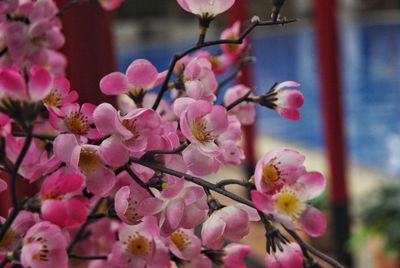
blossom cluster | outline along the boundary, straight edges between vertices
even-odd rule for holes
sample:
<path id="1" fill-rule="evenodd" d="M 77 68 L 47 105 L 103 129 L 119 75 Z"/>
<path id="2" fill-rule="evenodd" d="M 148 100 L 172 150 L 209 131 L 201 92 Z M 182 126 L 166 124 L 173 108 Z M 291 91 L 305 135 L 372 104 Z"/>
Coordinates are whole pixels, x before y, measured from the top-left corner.
<path id="1" fill-rule="evenodd" d="M 271 108 L 284 118 L 294 120 L 300 119 L 299 109 L 305 101 L 295 81 L 278 83 L 259 97 L 247 86 L 239 84 L 221 90 L 221 75 L 225 75 L 241 62 L 248 49 L 248 39 L 238 44 L 222 43 L 217 54 L 201 49 L 201 42 L 194 53 L 179 56 L 167 70 L 158 70 L 149 60 L 135 59 L 124 72 L 113 72 L 102 78 L 98 85 L 103 94 L 118 97 L 118 108 L 110 104 L 78 103 L 78 95 L 64 75 L 66 62 L 64 56 L 57 51 L 64 43 L 58 9 L 52 0 L 9 0 L 0 3 L 0 145 L 2 177 L 0 181 L 0 192 L 10 191 L 14 198 L 16 180 L 40 183 L 40 191 L 34 196 L 14 202 L 7 218 L 0 218 L 0 261 L 5 265 L 19 264 L 23 267 L 41 268 L 54 267 L 136 267 L 171 267 L 172 261 L 180 267 L 211 267 L 213 263 L 227 267 L 245 267 L 244 257 L 250 254 L 250 246 L 238 243 L 250 231 L 250 222 L 263 221 L 267 233 L 279 223 L 292 230 L 300 230 L 312 236 L 321 236 L 327 227 L 322 213 L 306 203 L 324 190 L 325 181 L 321 173 L 305 171 L 303 154 L 290 149 L 276 149 L 267 153 L 257 164 L 253 178 L 242 183 L 251 191 L 251 200 L 236 198 L 244 201 L 231 205 L 223 205 L 212 195 L 211 191 L 226 193 L 227 189 L 197 177 L 209 175 L 228 165 L 239 165 L 244 158 L 242 146 L 242 127 L 255 123 L 255 104 Z M 268 248 L 265 260 L 267 267 L 302 267 L 305 262 L 300 245 L 285 239 L 278 241 L 272 238 L 280 247 Z M 234 4 L 234 0 L 204 1 L 176 0 L 182 8 L 197 15 L 204 22 L 227 10 Z M 241 23 L 237 22 L 221 33 L 221 40 L 238 40 L 241 33 Z M 100 1 L 106 10 L 116 8 L 122 1 Z M 169 91 L 171 101 L 162 99 L 164 92 Z M 153 90 L 160 86 L 159 94 Z M 223 102 L 216 101 L 220 95 Z"/>

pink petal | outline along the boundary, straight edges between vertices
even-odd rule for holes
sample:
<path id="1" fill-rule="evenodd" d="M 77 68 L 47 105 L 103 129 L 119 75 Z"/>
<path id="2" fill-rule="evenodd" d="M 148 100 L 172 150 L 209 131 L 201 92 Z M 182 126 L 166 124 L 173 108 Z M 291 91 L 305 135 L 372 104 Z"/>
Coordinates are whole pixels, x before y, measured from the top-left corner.
<path id="1" fill-rule="evenodd" d="M 283 108 L 278 107 L 277 110 L 276 110 L 279 115 L 286 119 L 291 120 L 299 120 L 300 118 L 300 114 L 298 110 Z"/>
<path id="2" fill-rule="evenodd" d="M 78 146 L 78 143 L 74 134 L 64 134 L 62 135 L 57 136 L 54 142 L 54 153 L 57 159 L 58 159 L 68 164 L 71 160 L 72 154 L 76 146 Z"/>
<path id="3" fill-rule="evenodd" d="M 166 210 L 166 216 L 170 226 L 171 226 L 172 229 L 176 229 L 179 225 L 182 219 L 183 215 L 184 208 L 185 204 L 184 204 L 183 200 L 179 199 L 175 200 L 174 200 L 169 203 Z"/>
<path id="4" fill-rule="evenodd" d="M 118 72 L 114 72 L 114 73 L 109 74 L 102 78 L 100 82 L 100 89 L 104 95 L 118 95 L 124 93 L 128 91 L 128 84 L 127 77 L 122 73 Z"/>
<path id="5" fill-rule="evenodd" d="M 296 183 L 303 185 L 305 193 L 306 193 L 308 199 L 311 199 L 319 196 L 324 191 L 326 184 L 326 182 L 322 174 L 318 172 L 309 172 L 299 177 Z"/>
<path id="6" fill-rule="evenodd" d="M 121 140 L 114 136 L 111 136 L 111 137 L 103 141 L 100 146 L 99 151 L 100 155 L 105 162 L 109 165 L 113 167 L 118 167 L 123 165 L 127 163 L 129 159 L 129 153 L 126 147 L 122 144 Z"/>
<path id="7" fill-rule="evenodd" d="M 300 84 L 294 81 L 284 81 L 286 82 L 279 83 L 275 89 L 277 90 L 282 89 L 288 87 L 299 87 L 300 85 Z"/>
<path id="8" fill-rule="evenodd" d="M 29 87 L 28 85 L 30 97 L 34 101 L 39 101 L 43 99 L 50 93 L 53 80 L 50 74 L 47 70 L 42 68 L 38 66 L 35 66 L 31 68 L 29 76 Z"/>
<path id="9" fill-rule="evenodd" d="M 87 216 L 87 210 L 83 203 L 76 199 L 71 199 L 67 200 L 51 200 L 43 202 L 41 210 L 43 219 L 50 221 L 62 227 L 72 227 L 80 225 L 86 220 Z"/>
<path id="10" fill-rule="evenodd" d="M 271 214 L 273 211 L 273 200 L 271 196 L 265 194 L 255 190 L 252 190 L 251 193 L 251 198 L 256 208 L 261 211 L 265 214 Z"/>
<path id="11" fill-rule="evenodd" d="M 144 216 L 149 216 L 154 215 L 158 213 L 163 209 L 163 205 L 164 203 L 160 199 L 154 198 L 148 198 L 144 200 L 139 204 L 138 209 L 139 214 L 143 215 Z"/>
<path id="12" fill-rule="evenodd" d="M 0 91 L 2 91 L 15 97 L 20 99 L 24 98 L 25 94 L 25 82 L 23 78 L 18 72 L 11 68 L 5 67 L 4 67 L 0 69 Z"/>
<path id="13" fill-rule="evenodd" d="M 306 210 L 302 213 L 300 220 L 301 225 L 302 223 L 303 231 L 305 232 L 309 235 L 313 237 L 318 237 L 324 234 L 327 226 L 325 215 L 319 210 L 310 206 L 308 206 Z"/>
<path id="14" fill-rule="evenodd" d="M 133 61 L 128 68 L 126 73 L 129 83 L 132 86 L 137 88 L 148 89 L 152 88 L 157 80 L 158 76 L 158 72 L 156 68 L 154 67 L 152 63 L 144 59 L 140 59 Z"/>
<path id="15" fill-rule="evenodd" d="M 226 225 L 225 221 L 224 221 L 217 216 L 213 215 L 212 215 L 204 222 L 201 233 L 201 237 L 203 242 L 203 244 L 208 245 L 217 240 L 221 239 L 223 234 L 225 230 Z"/>
<path id="16" fill-rule="evenodd" d="M 86 182 L 87 190 L 90 192 L 103 197 L 107 195 L 112 189 L 114 186 L 116 179 L 114 172 L 113 172 L 109 169 L 103 166 L 99 166 L 95 171 L 91 173 L 86 176 Z"/>
<path id="17" fill-rule="evenodd" d="M 110 11 L 114 10 L 120 6 L 123 2 L 125 0 L 99 0 L 100 3 L 102 7 L 103 8 L 108 11 Z"/>

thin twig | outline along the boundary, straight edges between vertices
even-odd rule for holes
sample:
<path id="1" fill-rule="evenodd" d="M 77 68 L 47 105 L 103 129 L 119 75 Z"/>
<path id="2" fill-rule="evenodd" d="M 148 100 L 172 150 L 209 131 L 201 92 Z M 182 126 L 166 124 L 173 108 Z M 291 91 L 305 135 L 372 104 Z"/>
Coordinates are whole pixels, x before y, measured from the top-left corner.
<path id="1" fill-rule="evenodd" d="M 316 249 L 309 245 L 301 239 L 297 233 L 289 229 L 284 226 L 285 230 L 289 233 L 288 234 L 292 236 L 295 240 L 301 247 L 306 249 L 311 253 L 319 258 L 328 264 L 335 268 L 345 268 L 341 264 L 334 259 L 322 253 Z"/>
<path id="2" fill-rule="evenodd" d="M 135 182 L 147 191 L 150 195 L 154 197 L 154 195 L 146 184 L 133 172 L 128 163 L 124 168 L 127 172 L 132 178 Z"/>
<path id="3" fill-rule="evenodd" d="M 225 39 L 211 41 L 202 43 L 194 46 L 190 48 L 179 54 L 175 54 L 172 59 L 169 67 L 167 73 L 166 77 L 161 87 L 161 89 L 153 105 L 152 109 L 156 110 L 164 94 L 168 89 L 168 84 L 173 72 L 175 66 L 178 61 L 185 56 L 199 49 L 216 45 L 225 44 L 241 44 L 246 37 L 250 34 L 252 30 L 258 26 L 283 25 L 295 22 L 298 20 L 294 19 L 289 20 L 283 19 L 285 20 L 269 21 L 264 21 L 256 20 L 252 21 L 250 25 L 243 31 L 239 38 L 235 40 Z"/>
<path id="4" fill-rule="evenodd" d="M 182 177 L 189 181 L 206 188 L 219 193 L 232 199 L 240 203 L 242 203 L 254 208 L 254 204 L 251 201 L 241 197 L 223 189 L 216 187 L 215 184 L 209 182 L 201 178 L 197 177 L 181 172 L 153 163 L 134 158 L 131 158 L 131 161 L 150 168 L 156 171 L 160 171 L 160 172 L 178 177 Z"/>
<path id="5" fill-rule="evenodd" d="M 251 88 L 248 92 L 241 97 L 236 100 L 225 108 L 227 109 L 225 110 L 229 111 L 238 105 L 243 102 L 247 102 L 250 101 L 249 96 L 252 92 Z"/>
<path id="6" fill-rule="evenodd" d="M 184 142 L 179 146 L 171 150 L 154 150 L 146 152 L 141 158 L 144 159 L 151 157 L 155 155 L 166 154 L 177 154 L 181 152 L 188 146 L 188 142 Z"/>
<path id="7" fill-rule="evenodd" d="M 0 233 L 0 241 L 3 239 L 9 228 L 17 216 L 19 212 L 22 208 L 18 202 L 17 194 L 16 189 L 16 180 L 18 175 L 18 171 L 27 153 L 31 143 L 32 139 L 32 126 L 26 129 L 27 135 L 20 153 L 17 159 L 10 175 L 10 192 L 13 208 L 5 223 L 2 225 Z"/>
<path id="8" fill-rule="evenodd" d="M 73 259 L 86 260 L 107 260 L 107 256 L 82 256 L 71 254 L 70 253 L 69 258 Z"/>
<path id="9" fill-rule="evenodd" d="M 32 137 L 35 138 L 42 140 L 53 140 L 57 137 L 56 136 L 43 134 L 32 134 Z M 26 137 L 27 134 L 22 132 L 12 132 L 12 135 L 16 137 Z"/>
<path id="10" fill-rule="evenodd" d="M 214 185 L 216 186 L 214 187 L 221 188 L 222 188 L 226 186 L 227 185 L 240 185 L 248 188 L 249 184 L 250 183 L 242 181 L 233 179 L 226 179 L 224 180 L 220 181 Z"/>

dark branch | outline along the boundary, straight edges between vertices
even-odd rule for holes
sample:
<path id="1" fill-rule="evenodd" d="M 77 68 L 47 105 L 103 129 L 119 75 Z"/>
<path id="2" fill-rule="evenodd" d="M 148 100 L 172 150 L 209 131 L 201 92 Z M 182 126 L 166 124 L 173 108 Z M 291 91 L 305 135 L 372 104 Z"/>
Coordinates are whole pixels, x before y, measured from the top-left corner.
<path id="1" fill-rule="evenodd" d="M 250 101 L 249 96 L 252 92 L 252 90 L 249 90 L 248 92 L 241 97 L 239 98 L 231 104 L 226 107 L 226 110 L 229 111 L 238 105 L 243 102 L 247 102 Z"/>
<path id="2" fill-rule="evenodd" d="M 107 260 L 107 256 L 82 256 L 71 254 L 70 253 L 69 258 L 73 259 L 86 260 Z"/>
<path id="3" fill-rule="evenodd" d="M 297 19 L 285 20 L 287 19 L 282 20 L 272 21 L 261 21 L 258 19 L 254 19 L 251 23 L 243 32 L 238 39 L 234 40 L 224 39 L 211 41 L 202 43 L 194 46 L 190 48 L 179 54 L 175 54 L 172 59 L 165 79 L 161 87 L 161 89 L 153 105 L 153 110 L 156 110 L 164 94 L 168 89 L 168 84 L 173 72 L 175 66 L 178 61 L 185 56 L 199 49 L 216 45 L 225 44 L 241 44 L 244 40 L 251 32 L 255 28 L 258 26 L 283 25 L 295 22 L 297 21 Z"/>

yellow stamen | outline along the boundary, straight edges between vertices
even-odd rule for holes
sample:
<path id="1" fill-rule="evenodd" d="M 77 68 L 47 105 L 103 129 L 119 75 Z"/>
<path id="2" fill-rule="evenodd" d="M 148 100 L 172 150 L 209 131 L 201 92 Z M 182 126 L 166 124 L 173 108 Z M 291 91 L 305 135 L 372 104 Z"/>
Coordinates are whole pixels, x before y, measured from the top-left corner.
<path id="1" fill-rule="evenodd" d="M 149 241 L 144 237 L 141 235 L 137 234 L 133 237 L 130 237 L 128 241 L 127 242 L 127 251 L 132 254 L 136 256 L 140 257 L 149 253 L 151 245 L 151 242 Z"/>
<path id="2" fill-rule="evenodd" d="M 131 120 L 125 119 L 123 120 L 122 121 L 122 125 L 132 133 L 133 135 L 129 140 L 129 141 L 133 141 L 137 140 L 140 136 L 140 134 L 137 129 L 135 124 L 136 120 Z"/>
<path id="3" fill-rule="evenodd" d="M 61 96 L 57 90 L 56 89 L 52 89 L 51 91 L 43 100 L 44 103 L 49 106 L 56 107 L 61 105 L 61 100 L 62 100 Z"/>
<path id="4" fill-rule="evenodd" d="M 305 204 L 301 201 L 294 191 L 289 189 L 285 189 L 280 193 L 279 192 L 278 196 L 275 201 L 276 203 L 276 208 L 278 209 L 279 213 L 285 214 L 289 216 L 294 218 L 298 217 L 305 208 Z"/>
<path id="5" fill-rule="evenodd" d="M 173 242 L 180 251 L 183 251 L 187 246 L 188 241 L 187 236 L 183 233 L 179 231 L 174 231 L 170 236 L 171 241 Z"/>
<path id="6" fill-rule="evenodd" d="M 270 164 L 264 166 L 262 174 L 262 178 L 264 182 L 265 183 L 269 185 L 274 184 L 276 184 L 279 179 L 280 179 L 279 172 L 279 171 L 274 165 Z"/>
<path id="7" fill-rule="evenodd" d="M 213 136 L 211 131 L 207 131 L 206 121 L 203 119 L 197 119 L 192 123 L 191 130 L 192 134 L 196 140 L 200 141 L 201 142 L 209 142 L 214 140 L 214 136 Z"/>

